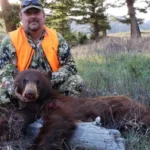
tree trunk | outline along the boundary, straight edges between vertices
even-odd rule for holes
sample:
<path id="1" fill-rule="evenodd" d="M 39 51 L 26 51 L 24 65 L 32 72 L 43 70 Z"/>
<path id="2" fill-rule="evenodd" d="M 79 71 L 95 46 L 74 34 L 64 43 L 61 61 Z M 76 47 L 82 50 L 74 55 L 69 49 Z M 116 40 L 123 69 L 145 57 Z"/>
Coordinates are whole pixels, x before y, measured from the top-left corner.
<path id="1" fill-rule="evenodd" d="M 106 37 L 107 36 L 107 32 L 105 28 L 102 32 L 102 37 Z"/>
<path id="2" fill-rule="evenodd" d="M 8 32 L 9 32 L 16 29 L 16 24 L 14 24 L 13 18 L 15 17 L 12 15 L 16 15 L 12 13 L 11 10 L 11 6 L 8 1 L 9 0 L 0 0 L 0 3 L 2 11 L 2 17 L 4 20 L 5 25 L 7 33 Z"/>
<path id="3" fill-rule="evenodd" d="M 131 22 L 130 27 L 131 25 L 131 38 L 140 38 L 141 37 L 141 33 L 139 27 L 135 13 L 135 11 L 134 4 L 135 0 L 126 0 L 128 9 L 128 13 L 130 17 Z"/>
<path id="4" fill-rule="evenodd" d="M 93 27 L 93 31 L 94 29 L 93 33 L 93 37 L 96 41 L 99 37 L 99 26 L 97 22 L 94 22 Z"/>

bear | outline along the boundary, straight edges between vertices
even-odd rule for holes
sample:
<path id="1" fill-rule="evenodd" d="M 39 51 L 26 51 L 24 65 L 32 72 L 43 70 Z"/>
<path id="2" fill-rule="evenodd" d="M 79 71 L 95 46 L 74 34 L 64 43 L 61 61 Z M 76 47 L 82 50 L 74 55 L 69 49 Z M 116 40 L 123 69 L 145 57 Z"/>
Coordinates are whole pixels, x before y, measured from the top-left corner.
<path id="1" fill-rule="evenodd" d="M 33 122 L 38 118 L 42 117 L 43 121 L 43 126 L 40 131 L 33 143 L 29 148 L 29 150 L 54 150 L 65 149 L 65 146 L 75 131 L 76 129 L 76 122 L 81 121 L 83 122 L 92 121 L 98 116 L 102 117 L 101 118 L 102 125 L 106 127 L 106 126 L 111 128 L 114 127 L 120 130 L 129 130 L 135 127 L 141 127 L 142 129 L 146 129 L 150 127 L 150 108 L 139 103 L 125 96 L 102 96 L 94 98 L 74 98 L 69 96 L 65 96 L 61 94 L 52 88 L 51 78 L 52 74 L 51 72 L 43 73 L 37 70 L 33 69 L 29 69 L 19 73 L 16 77 L 14 83 L 14 88 L 18 103 L 19 103 L 19 108 L 14 111 L 11 116 L 8 122 L 11 133 L 8 133 L 12 136 L 18 138 L 18 132 L 26 134 L 26 129 L 29 124 Z M 15 132 L 17 128 L 17 135 L 15 135 Z M 2 125 L 0 123 L 0 130 Z"/>

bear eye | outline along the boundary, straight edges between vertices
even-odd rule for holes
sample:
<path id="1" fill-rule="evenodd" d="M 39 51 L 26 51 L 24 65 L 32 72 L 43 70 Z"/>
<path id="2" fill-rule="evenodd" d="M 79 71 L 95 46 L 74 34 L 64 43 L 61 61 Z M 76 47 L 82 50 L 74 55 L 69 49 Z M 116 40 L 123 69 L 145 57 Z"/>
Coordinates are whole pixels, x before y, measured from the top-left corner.
<path id="1" fill-rule="evenodd" d="M 23 83 L 25 86 L 28 82 L 28 80 L 27 79 L 23 79 Z"/>
<path id="2" fill-rule="evenodd" d="M 40 81 L 38 80 L 36 80 L 36 85 L 39 85 L 40 83 Z"/>

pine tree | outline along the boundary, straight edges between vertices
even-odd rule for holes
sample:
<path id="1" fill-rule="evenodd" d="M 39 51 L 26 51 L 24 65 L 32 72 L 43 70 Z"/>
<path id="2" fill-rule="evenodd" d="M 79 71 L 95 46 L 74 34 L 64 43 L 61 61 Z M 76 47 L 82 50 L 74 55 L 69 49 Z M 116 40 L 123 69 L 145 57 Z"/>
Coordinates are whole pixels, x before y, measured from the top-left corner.
<path id="1" fill-rule="evenodd" d="M 59 32 L 65 37 L 69 34 L 70 34 L 70 26 L 71 22 L 68 16 L 69 15 L 68 11 L 69 12 L 72 6 L 72 5 L 71 1 L 65 0 L 54 0 L 49 3 L 45 5 L 50 11 L 51 12 L 47 15 L 46 24 L 46 25 L 57 30 Z"/>
<path id="2" fill-rule="evenodd" d="M 80 24 L 86 24 L 86 23 L 90 24 L 91 28 L 91 32 L 94 39 L 100 38 L 98 37 L 100 36 L 99 33 L 102 32 L 104 36 L 105 34 L 107 29 L 110 29 L 109 23 L 106 15 L 105 14 L 104 0 L 74 0 L 74 7 L 71 11 L 71 14 L 76 22 Z"/>

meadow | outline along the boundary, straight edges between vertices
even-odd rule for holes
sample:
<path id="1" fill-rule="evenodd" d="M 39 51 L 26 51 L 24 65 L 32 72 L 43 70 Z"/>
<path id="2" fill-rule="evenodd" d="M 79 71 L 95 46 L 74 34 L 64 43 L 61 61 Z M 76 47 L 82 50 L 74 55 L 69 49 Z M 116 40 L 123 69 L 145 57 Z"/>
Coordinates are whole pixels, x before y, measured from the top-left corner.
<path id="1" fill-rule="evenodd" d="M 140 39 L 129 39 L 129 33 L 124 33 L 112 34 L 107 37 L 100 40 L 96 42 L 91 41 L 86 44 L 70 48 L 77 66 L 78 72 L 81 75 L 85 82 L 87 91 L 85 91 L 84 96 L 91 97 L 99 96 L 120 95 L 125 95 L 132 98 L 137 101 L 150 107 L 150 36 L 148 31 L 141 34 L 145 35 Z M 150 140 L 148 132 L 144 133 L 139 130 L 132 130 L 134 131 L 126 132 L 122 133 L 122 135 L 125 139 L 126 143 L 126 150 L 150 150 Z M 2 38 L 6 33 L 1 31 L 0 42 Z"/>
<path id="2" fill-rule="evenodd" d="M 93 42 L 82 45 L 72 48 L 72 53 L 77 65 L 78 71 L 84 80 L 88 89 L 88 96 L 98 96 L 119 95 L 125 95 L 134 99 L 134 100 L 149 106 L 150 104 L 150 37 L 144 37 L 140 39 L 129 39 L 128 37 L 122 36 L 118 37 L 114 36 L 109 36 L 109 37 L 102 39 L 97 42 Z M 126 141 L 126 150 L 148 150 L 150 149 L 148 133 L 143 133 L 138 130 L 134 130 L 129 133 L 127 132 L 123 133 L 123 137 L 125 137 Z"/>

